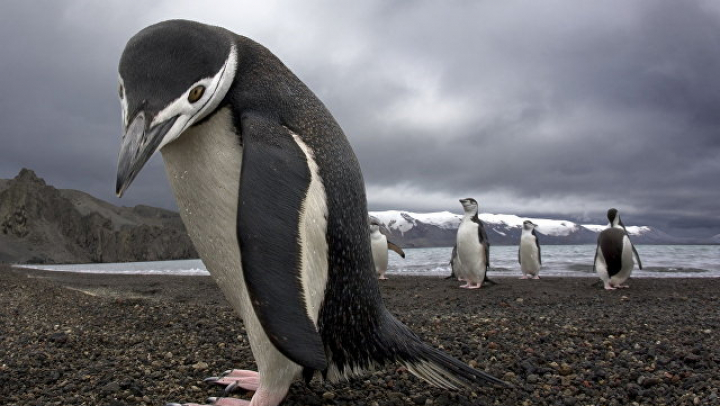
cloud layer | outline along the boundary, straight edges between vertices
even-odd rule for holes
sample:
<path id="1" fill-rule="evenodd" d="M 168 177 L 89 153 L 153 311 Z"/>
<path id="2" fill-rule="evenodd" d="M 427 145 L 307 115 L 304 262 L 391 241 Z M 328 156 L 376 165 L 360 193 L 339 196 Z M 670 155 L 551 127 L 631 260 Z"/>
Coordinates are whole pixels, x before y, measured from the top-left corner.
<path id="1" fill-rule="evenodd" d="M 328 106 L 345 130 L 364 169 L 370 209 L 446 210 L 461 211 L 457 198 L 475 196 L 485 211 L 561 217 L 599 222 L 610 205 L 620 208 L 628 222 L 651 224 L 681 234 L 704 236 L 720 233 L 720 135 L 720 82 L 715 79 L 720 69 L 720 7 L 712 1 L 596 2 L 468 2 L 459 0 L 447 2 L 294 2 L 290 1 L 201 3 L 186 1 L 157 2 L 150 6 L 140 2 L 0 2 L 0 68 L 4 93 L 0 100 L 0 178 L 13 177 L 21 167 L 31 167 L 57 187 L 81 189 L 119 205 L 148 204 L 172 208 L 174 204 L 159 157 L 154 158 L 121 201 L 113 197 L 116 159 L 120 135 L 120 108 L 116 98 L 117 62 L 127 39 L 144 26 L 164 19 L 185 18 L 222 26 L 257 40 L 277 54 Z"/>

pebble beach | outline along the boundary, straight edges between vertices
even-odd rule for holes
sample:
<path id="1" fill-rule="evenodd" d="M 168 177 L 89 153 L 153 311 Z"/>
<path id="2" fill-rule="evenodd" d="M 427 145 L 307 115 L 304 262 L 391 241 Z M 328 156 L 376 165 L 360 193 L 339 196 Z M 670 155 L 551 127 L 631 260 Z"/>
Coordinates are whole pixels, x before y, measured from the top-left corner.
<path id="1" fill-rule="evenodd" d="M 386 365 L 359 378 L 335 384 L 314 380 L 308 385 L 300 381 L 294 383 L 283 405 L 613 405 L 720 405 L 720 279 L 630 279 L 630 289 L 606 292 L 589 278 L 544 278 L 540 280 L 497 279 L 497 284 L 474 291 L 458 289 L 459 282 L 430 276 L 396 276 L 380 284 L 387 308 L 426 341 L 473 366 L 513 384 L 513 388 L 481 387 L 453 391 L 433 388 L 397 365 Z M 203 383 L 203 379 L 231 368 L 256 369 L 240 318 L 234 314 L 210 276 L 101 275 L 19 269 L 0 264 L 0 405 L 163 405 L 168 402 L 201 402 L 209 396 L 222 396 L 222 388 Z M 231 395 L 249 399 L 251 394 L 240 391 Z"/>

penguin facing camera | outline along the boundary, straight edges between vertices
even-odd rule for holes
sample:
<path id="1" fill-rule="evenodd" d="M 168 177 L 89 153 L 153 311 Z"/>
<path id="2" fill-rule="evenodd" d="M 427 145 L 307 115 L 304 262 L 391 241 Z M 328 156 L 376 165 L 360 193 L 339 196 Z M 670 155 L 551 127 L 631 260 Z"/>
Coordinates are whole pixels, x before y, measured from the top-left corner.
<path id="1" fill-rule="evenodd" d="M 490 247 L 484 225 L 478 216 L 478 203 L 473 197 L 459 200 L 465 211 L 457 232 L 456 243 L 457 265 L 453 264 L 453 268 L 458 268 L 456 274 L 459 279 L 467 282 L 460 288 L 473 289 L 477 289 L 481 288 L 486 276 L 489 265 L 489 251 Z"/>
<path id="2" fill-rule="evenodd" d="M 539 279 L 539 272 L 542 264 L 541 257 L 541 250 L 538 237 L 535 231 L 537 225 L 528 219 L 523 222 L 523 228 L 520 240 L 518 252 L 518 261 L 521 267 L 522 275 L 521 279 Z"/>

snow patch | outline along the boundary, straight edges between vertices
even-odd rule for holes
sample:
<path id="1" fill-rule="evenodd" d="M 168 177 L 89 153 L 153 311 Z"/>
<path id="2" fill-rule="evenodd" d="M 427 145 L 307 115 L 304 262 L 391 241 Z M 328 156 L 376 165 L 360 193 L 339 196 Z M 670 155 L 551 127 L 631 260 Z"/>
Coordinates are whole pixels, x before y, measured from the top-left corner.
<path id="1" fill-rule="evenodd" d="M 642 235 L 651 232 L 651 228 L 647 226 L 626 226 L 626 229 L 629 235 Z M 601 225 L 583 224 L 582 227 L 594 232 L 598 233 L 608 228 L 610 225 Z"/>
<path id="2" fill-rule="evenodd" d="M 416 213 L 404 211 L 390 210 L 386 211 L 372 211 L 368 214 L 377 218 L 384 223 L 387 228 L 399 232 L 403 234 L 416 226 L 418 222 L 435 226 L 445 229 L 451 229 L 459 227 L 462 216 L 451 213 L 447 211 L 427 213 Z"/>
<path id="3" fill-rule="evenodd" d="M 506 230 L 514 228 L 521 228 L 524 221 L 529 220 L 538 225 L 537 231 L 545 235 L 564 237 L 579 231 L 583 228 L 593 232 L 598 233 L 605 229 L 608 225 L 578 224 L 571 221 L 525 217 L 515 215 L 484 213 L 480 213 L 478 217 L 493 231 L 506 236 Z M 425 213 L 418 213 L 394 210 L 374 211 L 368 213 L 383 222 L 388 229 L 405 234 L 420 223 L 434 226 L 444 229 L 457 229 L 462 219 L 462 215 L 452 213 L 448 211 Z M 627 226 L 627 230 L 630 235 L 642 235 L 653 231 L 649 226 Z"/>

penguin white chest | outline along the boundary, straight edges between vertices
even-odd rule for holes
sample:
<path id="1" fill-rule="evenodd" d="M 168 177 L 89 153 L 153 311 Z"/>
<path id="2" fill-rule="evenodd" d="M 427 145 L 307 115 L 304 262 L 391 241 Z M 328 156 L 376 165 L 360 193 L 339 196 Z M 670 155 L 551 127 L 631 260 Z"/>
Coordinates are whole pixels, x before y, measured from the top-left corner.
<path id="1" fill-rule="evenodd" d="M 536 243 L 536 237 L 529 233 L 523 233 L 520 243 L 520 260 L 521 268 L 524 273 L 529 273 L 536 274 L 540 267 L 538 249 Z"/>
<path id="2" fill-rule="evenodd" d="M 294 377 L 301 369 L 289 360 L 272 345 L 262 327 L 253 308 L 247 291 L 242 269 L 241 254 L 237 237 L 237 212 L 242 162 L 242 148 L 239 137 L 232 129 L 230 112 L 225 109 L 218 112 L 204 124 L 187 130 L 182 136 L 162 149 L 163 160 L 184 223 L 193 242 L 205 265 L 231 305 L 242 317 L 259 371 L 267 375 L 268 386 L 284 380 L 285 376 Z"/>
<path id="3" fill-rule="evenodd" d="M 230 112 L 226 109 L 218 112 L 202 126 L 189 129 L 179 138 L 166 146 L 161 150 L 167 174 L 180 210 L 181 217 L 193 242 L 205 265 L 232 305 L 246 319 L 248 315 L 244 305 L 249 302 L 245 288 L 236 230 L 238 198 L 242 163 L 242 148 L 239 141 L 239 136 L 232 131 Z"/>
<path id="4" fill-rule="evenodd" d="M 383 234 L 378 231 L 371 234 L 371 246 L 374 264 L 377 272 L 380 273 L 387 271 L 388 259 L 388 251 L 387 238 Z"/>
<path id="5" fill-rule="evenodd" d="M 475 274 L 485 270 L 485 247 L 480 243 L 479 236 L 479 225 L 472 221 L 462 221 L 458 229 L 457 238 L 457 251 L 461 264 L 462 268 L 464 268 L 465 274 Z"/>

